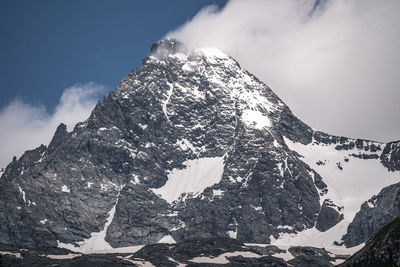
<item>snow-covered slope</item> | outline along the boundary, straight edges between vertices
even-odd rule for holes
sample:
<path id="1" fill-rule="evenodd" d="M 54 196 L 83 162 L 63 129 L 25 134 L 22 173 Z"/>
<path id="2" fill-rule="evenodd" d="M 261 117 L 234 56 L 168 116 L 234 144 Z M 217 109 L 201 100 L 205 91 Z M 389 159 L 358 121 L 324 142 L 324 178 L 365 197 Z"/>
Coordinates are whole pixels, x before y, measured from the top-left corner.
<path id="1" fill-rule="evenodd" d="M 305 145 L 285 138 L 285 142 L 291 150 L 296 151 L 306 163 L 322 177 L 327 186 L 328 191 L 320 199 L 321 202 L 328 200 L 336 205 L 343 216 L 343 220 L 329 230 L 322 232 L 314 227 L 294 234 L 281 234 L 278 239 L 273 238 L 271 243 L 279 245 L 292 245 L 305 246 L 309 245 L 328 248 L 336 246 L 343 243 L 341 239 L 346 234 L 348 225 L 352 222 L 356 213 L 360 210 L 361 204 L 373 196 L 377 194 L 385 187 L 400 181 L 400 176 L 398 172 L 390 172 L 380 161 L 382 150 L 385 144 L 363 140 L 359 140 L 360 145 L 355 146 L 356 140 L 347 140 L 341 144 L 333 143 L 325 143 L 314 140 L 309 144 Z M 354 144 L 349 146 L 350 143 Z"/>
<path id="2" fill-rule="evenodd" d="M 153 192 L 160 195 L 170 203 L 176 200 L 183 194 L 198 194 L 204 191 L 204 189 L 218 183 L 221 180 L 224 166 L 224 161 L 223 157 L 217 157 L 215 158 L 201 158 L 187 161 L 183 163 L 185 167 L 182 169 L 173 169 L 168 176 L 168 179 L 164 186 L 156 189 L 152 189 Z"/>
<path id="3" fill-rule="evenodd" d="M 399 173 L 395 172 L 391 172 L 381 164 L 380 159 L 381 154 L 384 144 L 376 142 L 365 141 L 365 146 L 369 147 L 373 144 L 379 149 L 375 152 L 366 151 L 364 148 L 341 149 L 343 150 L 336 149 L 337 144 L 326 144 L 315 141 L 309 144 L 305 145 L 285 139 L 285 142 L 291 150 L 295 151 L 301 155 L 301 159 L 322 176 L 324 181 L 328 187 L 328 193 L 323 196 L 320 200 L 329 199 L 338 206 L 343 208 L 344 220 L 350 222 L 359 210 L 362 203 L 366 200 L 379 193 L 381 189 L 389 185 L 399 182 Z"/>
<path id="4" fill-rule="evenodd" d="M 285 138 L 285 142 L 291 150 L 296 151 L 306 163 L 322 177 L 327 186 L 328 191 L 320 199 L 321 203 L 327 199 L 339 208 L 339 212 L 343 214 L 343 220 L 329 230 L 322 232 L 314 227 L 294 234 L 281 234 L 278 239 L 272 238 L 271 244 L 283 245 L 312 246 L 329 248 L 342 244 L 342 237 L 346 234 L 348 225 L 353 221 L 355 214 L 359 211 L 362 204 L 373 196 L 378 194 L 384 187 L 400 182 L 400 176 L 398 172 L 392 172 L 382 165 L 380 158 L 383 148 L 386 144 L 363 140 L 348 140 L 339 144 L 335 143 L 325 143 L 314 140 L 309 144 L 305 145 Z M 355 143 L 356 141 L 360 142 L 356 147 Z"/>

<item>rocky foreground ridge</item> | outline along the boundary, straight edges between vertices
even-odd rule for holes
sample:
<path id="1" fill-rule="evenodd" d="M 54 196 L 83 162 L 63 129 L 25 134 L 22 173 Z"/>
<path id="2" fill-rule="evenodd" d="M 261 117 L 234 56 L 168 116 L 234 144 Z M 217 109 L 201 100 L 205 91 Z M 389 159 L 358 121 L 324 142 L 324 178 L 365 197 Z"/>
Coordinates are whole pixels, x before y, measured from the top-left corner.
<path id="1" fill-rule="evenodd" d="M 159 267 L 170 266 L 172 267 L 179 266 L 279 266 L 283 267 L 290 266 L 333 266 L 334 263 L 342 262 L 350 256 L 348 255 L 338 254 L 321 248 L 303 247 L 295 247 L 285 248 L 267 245 L 248 244 L 244 244 L 236 240 L 228 238 L 214 238 L 210 239 L 188 240 L 181 243 L 173 244 L 155 244 L 142 247 L 133 247 L 124 251 L 117 251 L 92 254 L 81 254 L 72 252 L 65 249 L 49 248 L 33 248 L 23 249 L 7 246 L 0 246 L 2 253 L 0 259 L 0 265 L 5 266 L 86 266 L 92 265 L 99 266 L 145 266 L 149 267 L 154 266 Z"/>

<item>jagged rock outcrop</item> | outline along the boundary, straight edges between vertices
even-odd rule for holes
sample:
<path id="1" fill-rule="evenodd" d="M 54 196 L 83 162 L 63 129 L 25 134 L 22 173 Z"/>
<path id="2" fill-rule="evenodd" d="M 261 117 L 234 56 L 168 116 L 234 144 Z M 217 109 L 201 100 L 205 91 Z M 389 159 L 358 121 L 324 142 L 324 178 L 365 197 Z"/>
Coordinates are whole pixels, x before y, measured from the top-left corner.
<path id="1" fill-rule="evenodd" d="M 391 171 L 399 171 L 400 169 L 400 141 L 396 141 L 398 142 L 391 142 L 386 145 L 381 156 L 381 160 L 383 165 L 389 169 Z"/>
<path id="2" fill-rule="evenodd" d="M 353 221 L 349 226 L 346 234 L 343 238 L 345 245 L 349 247 L 355 246 L 367 241 L 382 227 L 395 218 L 400 214 L 399 210 L 400 208 L 400 183 L 398 183 L 385 188 L 378 194 L 362 204 L 360 211 L 356 215 Z"/>
<path id="3" fill-rule="evenodd" d="M 328 200 L 324 200 L 316 223 L 316 228 L 320 231 L 324 232 L 332 227 L 338 223 L 342 220 L 343 220 L 343 214 L 338 213 L 336 207 L 332 202 Z"/>

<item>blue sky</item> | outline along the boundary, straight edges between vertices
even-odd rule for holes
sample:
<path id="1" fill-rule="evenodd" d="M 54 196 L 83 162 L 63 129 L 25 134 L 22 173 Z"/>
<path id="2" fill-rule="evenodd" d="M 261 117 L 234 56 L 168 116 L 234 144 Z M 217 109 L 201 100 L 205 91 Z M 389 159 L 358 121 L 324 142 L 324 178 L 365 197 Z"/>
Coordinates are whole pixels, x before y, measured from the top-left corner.
<path id="1" fill-rule="evenodd" d="M 226 1 L 220 0 L 199 0 L 195 1 L 181 0 L 148 0 L 144 1 L 122 0 L 115 1 L 105 0 L 65 1 L 43 0 L 39 1 L 23 0 L 1 0 L 0 5 L 0 34 L 1 38 L 0 47 L 0 109 L 17 97 L 25 102 L 37 105 L 43 105 L 51 111 L 57 104 L 64 89 L 77 83 L 85 83 L 93 81 L 104 86 L 109 90 L 114 89 L 122 78 L 131 70 L 139 66 L 143 57 L 147 54 L 152 43 L 160 39 L 168 32 L 183 24 L 194 16 L 202 7 L 212 4 L 222 7 Z"/>

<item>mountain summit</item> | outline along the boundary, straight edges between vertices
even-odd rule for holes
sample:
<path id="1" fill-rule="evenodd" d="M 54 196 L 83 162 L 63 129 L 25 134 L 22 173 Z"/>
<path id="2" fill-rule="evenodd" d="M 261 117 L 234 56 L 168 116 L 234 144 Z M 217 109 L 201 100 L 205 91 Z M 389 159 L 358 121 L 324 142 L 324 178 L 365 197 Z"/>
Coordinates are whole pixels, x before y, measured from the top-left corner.
<path id="1" fill-rule="evenodd" d="M 77 124 L 72 132 L 67 132 L 65 125 L 60 125 L 49 146 L 43 146 L 25 153 L 21 158 L 10 163 L 1 177 L 0 192 L 0 240 L 6 244 L 26 246 L 58 246 L 77 251 L 89 251 L 137 245 L 221 236 L 234 238 L 247 243 L 264 243 L 319 246 L 358 245 L 371 236 L 374 230 L 346 241 L 347 228 L 363 204 L 385 187 L 399 181 L 400 146 L 398 142 L 387 144 L 365 140 L 333 136 L 314 130 L 299 120 L 271 89 L 249 72 L 241 68 L 236 60 L 215 48 L 190 49 L 176 40 L 164 40 L 151 47 L 150 56 L 144 58 L 142 66 L 128 74 L 121 82 L 118 88 L 98 103 L 87 120 Z M 365 203 L 372 211 L 380 203 L 372 200 Z M 387 210 L 395 204 L 388 202 Z"/>

